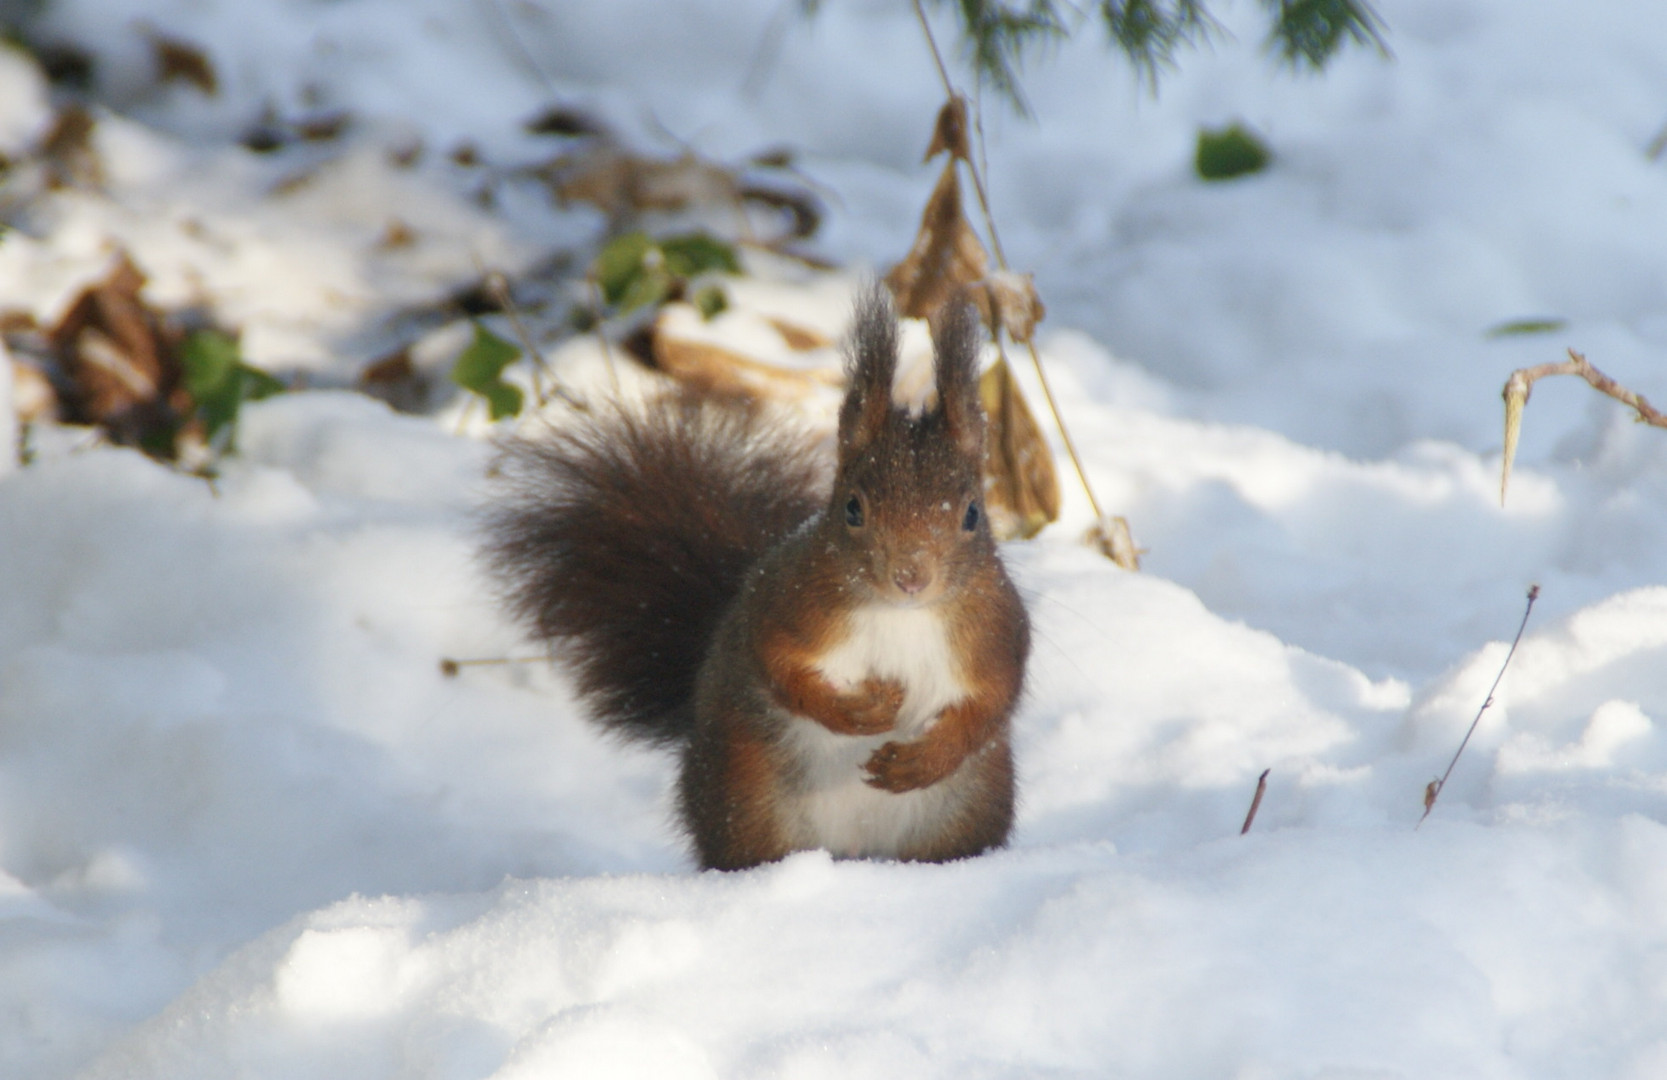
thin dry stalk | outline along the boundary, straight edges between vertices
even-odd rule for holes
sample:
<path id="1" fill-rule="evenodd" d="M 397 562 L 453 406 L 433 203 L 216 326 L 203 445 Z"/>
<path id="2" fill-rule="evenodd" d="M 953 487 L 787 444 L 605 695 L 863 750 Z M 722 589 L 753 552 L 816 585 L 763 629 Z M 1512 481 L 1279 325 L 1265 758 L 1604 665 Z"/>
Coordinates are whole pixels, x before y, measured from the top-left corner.
<path id="1" fill-rule="evenodd" d="M 1558 375 L 1577 375 L 1596 390 L 1632 408 L 1637 415 L 1637 420 L 1655 427 L 1667 428 L 1667 416 L 1651 406 L 1643 396 L 1628 389 L 1590 364 L 1582 353 L 1569 348 L 1569 361 L 1543 364 L 1513 371 L 1502 390 L 1506 410 L 1504 446 L 1502 456 L 1501 502 L 1504 503 L 1509 476 L 1519 436 L 1522 414 L 1534 383 L 1544 377 Z"/>
<path id="2" fill-rule="evenodd" d="M 619 398 L 622 390 L 614 354 L 606 334 L 603 317 L 603 306 L 604 300 L 599 283 L 593 273 L 586 277 L 587 293 L 597 337 L 610 377 L 615 398 Z"/>
<path id="3" fill-rule="evenodd" d="M 535 401 L 541 408 L 547 401 L 541 376 L 549 380 L 552 394 L 570 405 L 578 405 L 577 399 L 560 385 L 534 341 L 523 320 L 511 293 L 507 276 L 497 270 L 486 274 L 486 287 L 505 312 L 525 352 L 532 362 L 531 371 Z"/>
<path id="4" fill-rule="evenodd" d="M 1426 786 L 1424 797 L 1424 812 L 1415 826 L 1415 831 L 1430 814 L 1440 794 L 1487 708 L 1493 704 L 1495 693 L 1508 667 L 1522 637 L 1534 604 L 1538 597 L 1540 589 L 1536 583 L 1528 590 L 1525 611 L 1518 629 L 1499 671 L 1486 697 L 1443 775 Z"/>
<path id="5" fill-rule="evenodd" d="M 1240 835 L 1245 835 L 1250 831 L 1264 796 L 1266 790 L 1268 778 L 1271 772 L 1271 768 L 1264 770 L 1260 775 L 1257 783 L 1252 801 L 1242 827 Z"/>
<path id="6" fill-rule="evenodd" d="M 1066 450 L 1092 509 L 1097 527 L 1105 529 L 1106 521 L 1052 391 L 1033 338 L 1025 342 L 1030 354 L 1046 401 L 1060 433 Z M 990 242 L 991 251 L 1001 271 L 1010 271 L 991 209 L 982 172 L 977 163 L 968 158 L 966 163 Z M 924 11 L 922 0 L 913 0 L 914 10 L 929 47 L 947 97 L 952 100 L 960 96 L 952 81 Z M 983 156 L 983 131 L 981 121 L 974 124 L 980 145 L 979 158 Z"/>
<path id="7" fill-rule="evenodd" d="M 490 666 L 498 666 L 514 664 L 542 662 L 548 659 L 545 655 L 536 657 L 497 657 L 460 659 L 448 657 L 440 658 L 439 667 L 443 676 L 450 678 L 458 677 L 463 667 Z"/>

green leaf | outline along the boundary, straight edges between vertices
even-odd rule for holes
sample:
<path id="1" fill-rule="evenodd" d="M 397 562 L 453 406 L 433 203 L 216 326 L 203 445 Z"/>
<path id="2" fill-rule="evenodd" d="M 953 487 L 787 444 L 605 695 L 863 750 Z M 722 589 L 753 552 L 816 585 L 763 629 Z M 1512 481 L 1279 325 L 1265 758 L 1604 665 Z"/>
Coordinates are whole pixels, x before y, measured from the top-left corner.
<path id="1" fill-rule="evenodd" d="M 1560 318 L 1530 318 L 1503 322 L 1488 329 L 1484 335 L 1491 339 L 1558 332 L 1567 326 L 1567 320 Z"/>
<path id="2" fill-rule="evenodd" d="M 261 400 L 286 391 L 288 387 L 279 379 L 260 369 L 240 364 L 239 373 L 242 379 L 242 398 L 247 401 Z"/>
<path id="3" fill-rule="evenodd" d="M 524 395 L 519 388 L 502 380 L 502 371 L 521 357 L 521 349 L 493 334 L 476 321 L 474 339 L 462 352 L 453 366 L 450 377 L 454 383 L 484 398 L 489 403 L 491 419 L 495 421 L 506 416 L 518 415 L 524 403 Z"/>
<path id="4" fill-rule="evenodd" d="M 683 282 L 700 274 L 713 271 L 740 273 L 740 263 L 734 247 L 703 233 L 692 233 L 656 242 L 640 231 L 619 236 L 606 245 L 598 255 L 594 265 L 594 274 L 606 303 L 622 314 L 644 307 L 661 304 Z"/>
<path id="5" fill-rule="evenodd" d="M 183 344 L 181 358 L 186 389 L 198 403 L 222 390 L 231 380 L 240 360 L 238 343 L 229 336 L 214 330 L 199 330 L 190 334 Z"/>
<path id="6" fill-rule="evenodd" d="M 1271 153 L 1258 137 L 1237 123 L 1223 129 L 1199 131 L 1194 168 L 1201 179 L 1212 181 L 1231 179 L 1263 170 L 1271 159 Z"/>
<path id="7" fill-rule="evenodd" d="M 230 450 L 242 402 L 268 397 L 285 390 L 284 384 L 270 374 L 241 362 L 238 344 L 234 338 L 214 330 L 198 330 L 187 337 L 180 351 L 185 387 L 194 402 L 196 416 L 203 426 L 205 439 L 210 446 L 222 451 Z"/>
<path id="8" fill-rule="evenodd" d="M 506 382 L 497 382 L 486 386 L 481 393 L 488 403 L 490 420 L 496 421 L 505 417 L 518 415 L 524 406 L 524 395 L 520 388 Z"/>
<path id="9" fill-rule="evenodd" d="M 599 253 L 594 264 L 595 276 L 606 303 L 616 306 L 635 280 L 643 273 L 645 258 L 652 244 L 646 233 L 637 231 L 624 234 L 610 241 Z"/>
<path id="10" fill-rule="evenodd" d="M 663 240 L 659 245 L 664 255 L 664 267 L 673 275 L 687 279 L 709 271 L 718 271 L 734 274 L 742 272 L 735 248 L 704 233 L 694 233 Z"/>
<path id="11" fill-rule="evenodd" d="M 671 290 L 672 280 L 663 265 L 655 259 L 628 282 L 623 294 L 617 299 L 616 306 L 621 315 L 642 307 L 657 305 L 663 301 Z"/>
<path id="12" fill-rule="evenodd" d="M 698 290 L 691 299 L 694 306 L 698 309 L 705 320 L 709 321 L 728 308 L 727 298 L 723 290 L 717 286 L 713 285 Z"/>

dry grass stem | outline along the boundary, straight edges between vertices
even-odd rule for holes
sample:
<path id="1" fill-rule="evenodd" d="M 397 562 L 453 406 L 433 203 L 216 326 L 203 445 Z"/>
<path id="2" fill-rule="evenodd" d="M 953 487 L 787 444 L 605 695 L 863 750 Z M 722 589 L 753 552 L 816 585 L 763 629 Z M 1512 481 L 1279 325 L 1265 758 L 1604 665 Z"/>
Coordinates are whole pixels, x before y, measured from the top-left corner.
<path id="1" fill-rule="evenodd" d="M 507 276 L 497 270 L 486 274 L 485 284 L 488 290 L 506 314 L 519 341 L 531 361 L 531 373 L 535 401 L 542 407 L 547 400 L 543 384 L 545 377 L 550 381 L 550 393 L 572 406 L 578 402 L 560 383 L 555 377 L 525 324 L 512 295 Z"/>
<path id="2" fill-rule="evenodd" d="M 1558 375 L 1577 375 L 1596 390 L 1632 408 L 1639 421 L 1656 427 L 1667 428 L 1667 416 L 1651 406 L 1643 396 L 1623 386 L 1591 365 L 1584 355 L 1571 348 L 1568 361 L 1543 364 L 1513 371 L 1501 392 L 1505 402 L 1505 431 L 1502 458 L 1501 501 L 1503 505 L 1520 432 L 1521 417 L 1534 383 L 1544 377 Z"/>
<path id="3" fill-rule="evenodd" d="M 450 678 L 458 677 L 463 667 L 496 666 L 524 663 L 543 662 L 549 658 L 545 656 L 534 657 L 497 657 L 460 659 L 448 657 L 440 658 L 439 668 L 443 676 Z"/>
<path id="4" fill-rule="evenodd" d="M 1086 494 L 1097 524 L 1106 520 L 1056 401 L 1033 340 L 1026 340 L 1046 402 L 1059 430 L 1066 450 Z M 990 205 L 987 191 L 981 169 L 970 154 L 960 157 L 966 163 L 990 242 L 990 249 L 1000 270 L 1010 272 Z M 951 103 L 964 100 L 954 86 L 924 11 L 922 0 L 912 0 L 917 19 L 928 44 L 947 98 Z M 978 124 L 976 129 L 982 142 L 982 125 Z"/>
<path id="5" fill-rule="evenodd" d="M 1524 613 L 1518 629 L 1499 671 L 1487 695 L 1443 775 L 1426 786 L 1424 797 L 1424 812 L 1415 828 L 1419 827 L 1432 811 L 1440 794 L 1487 708 L 1493 704 L 1495 693 L 1513 657 L 1522 637 L 1534 604 L 1538 597 L 1541 588 L 1536 584 L 1529 589 Z"/>
<path id="6" fill-rule="evenodd" d="M 1268 778 L 1271 772 L 1271 768 L 1265 770 L 1260 774 L 1250 806 L 1241 830 L 1241 835 L 1245 835 L 1250 831 L 1265 794 Z"/>

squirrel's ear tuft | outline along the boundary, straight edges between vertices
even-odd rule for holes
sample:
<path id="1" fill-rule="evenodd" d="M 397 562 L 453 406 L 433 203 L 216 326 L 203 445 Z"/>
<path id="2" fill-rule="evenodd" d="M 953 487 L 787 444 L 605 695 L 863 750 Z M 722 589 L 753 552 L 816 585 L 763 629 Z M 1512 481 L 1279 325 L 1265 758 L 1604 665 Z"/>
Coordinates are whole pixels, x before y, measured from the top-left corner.
<path id="1" fill-rule="evenodd" d="M 898 333 L 897 320 L 890 294 L 883 285 L 875 284 L 866 288 L 857 299 L 852 332 L 847 344 L 847 392 L 839 414 L 839 440 L 842 458 L 870 444 L 884 429 L 892 408 L 893 386 L 898 358 Z"/>
<path id="2" fill-rule="evenodd" d="M 975 308 L 959 297 L 945 303 L 939 310 L 934 329 L 934 370 L 940 409 L 952 438 L 963 453 L 981 459 L 983 451 L 985 423 L 978 392 L 978 360 L 984 332 Z"/>

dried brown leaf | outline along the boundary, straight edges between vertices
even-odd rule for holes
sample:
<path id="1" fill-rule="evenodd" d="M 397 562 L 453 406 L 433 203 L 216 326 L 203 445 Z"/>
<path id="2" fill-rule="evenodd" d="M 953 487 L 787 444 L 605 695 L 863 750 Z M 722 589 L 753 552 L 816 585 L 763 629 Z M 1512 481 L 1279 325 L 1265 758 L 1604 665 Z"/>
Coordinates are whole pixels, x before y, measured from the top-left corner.
<path id="1" fill-rule="evenodd" d="M 59 110 L 40 144 L 39 154 L 46 167 L 46 179 L 48 186 L 56 188 L 72 187 L 95 188 L 102 186 L 104 178 L 103 166 L 92 143 L 92 135 L 97 123 L 91 113 L 78 105 L 69 105 Z"/>
<path id="2" fill-rule="evenodd" d="M 587 202 L 612 217 L 649 210 L 677 211 L 695 207 L 740 205 L 739 182 L 732 171 L 688 153 L 674 159 L 655 159 L 628 154 L 606 145 L 580 157 L 565 159 L 555 171 L 554 190 L 561 202 Z"/>
<path id="3" fill-rule="evenodd" d="M 797 352 L 805 352 L 832 347 L 834 342 L 820 331 L 781 319 L 766 316 L 765 320 L 779 333 L 789 348 Z"/>
<path id="4" fill-rule="evenodd" d="M 655 321 L 649 346 L 650 360 L 657 369 L 699 390 L 714 393 L 760 399 L 800 400 L 822 391 L 842 385 L 842 376 L 836 370 L 821 368 L 790 368 L 760 360 L 707 340 L 684 336 L 675 331 L 681 308 L 687 312 L 687 305 L 667 305 Z"/>
<path id="5" fill-rule="evenodd" d="M 993 336 L 1004 329 L 1015 342 L 1029 342 L 1037 325 L 1045 315 L 1045 307 L 1040 298 L 1031 275 L 998 270 L 976 283 L 970 291 L 971 298 L 978 307 Z"/>
<path id="6" fill-rule="evenodd" d="M 929 161 L 938 154 L 947 152 L 953 159 L 971 162 L 972 154 L 970 141 L 966 99 L 958 94 L 948 100 L 938 114 L 931 140 L 923 161 Z"/>
<path id="7" fill-rule="evenodd" d="M 788 190 L 756 184 L 743 184 L 738 191 L 738 196 L 743 202 L 784 213 L 789 220 L 786 239 L 805 239 L 814 235 L 819 229 L 823 214 L 823 208 L 819 200 L 810 192 L 801 190 Z"/>
<path id="8" fill-rule="evenodd" d="M 430 391 L 430 379 L 414 364 L 410 347 L 406 346 L 370 364 L 360 373 L 357 384 L 359 390 L 369 396 L 384 401 L 397 411 L 409 413 L 420 413 L 426 405 Z"/>
<path id="9" fill-rule="evenodd" d="M 885 280 L 895 297 L 899 312 L 908 318 L 930 318 L 944 302 L 967 286 L 984 278 L 988 270 L 988 256 L 976 233 L 964 215 L 956 162 L 949 160 L 923 212 L 920 229 L 908 256 L 890 271 Z"/>
<path id="10" fill-rule="evenodd" d="M 295 135 L 302 140 L 311 142 L 330 141 L 339 138 L 352 122 L 352 114 L 345 110 L 338 110 L 313 114 L 294 121 L 291 127 Z"/>
<path id="11" fill-rule="evenodd" d="M 568 137 L 605 136 L 609 134 L 609 130 L 603 122 L 593 115 L 573 106 L 552 105 L 523 122 L 523 129 L 527 134 Z"/>
<path id="12" fill-rule="evenodd" d="M 1004 358 L 992 365 L 980 379 L 979 394 L 989 422 L 984 477 L 986 504 L 998 539 L 1030 538 L 1059 516 L 1060 491 L 1052 454 Z"/>
<path id="13" fill-rule="evenodd" d="M 214 67 L 201 48 L 183 40 L 153 31 L 149 34 L 157 84 L 180 82 L 191 84 L 208 97 L 217 96 L 218 78 Z"/>
<path id="14" fill-rule="evenodd" d="M 47 334 L 69 386 L 62 404 L 66 421 L 103 426 L 117 443 L 171 448 L 174 431 L 189 402 L 184 399 L 181 368 L 177 355 L 177 335 L 171 326 L 142 300 L 143 275 L 124 252 L 107 277 L 81 293 Z"/>
<path id="15" fill-rule="evenodd" d="M 1139 571 L 1139 556 L 1144 552 L 1135 545 L 1127 519 L 1120 515 L 1105 518 L 1090 529 L 1086 540 L 1119 566 L 1130 571 Z"/>
<path id="16" fill-rule="evenodd" d="M 59 411 L 58 398 L 49 378 L 35 363 L 14 358 L 8 361 L 11 365 L 12 397 L 13 406 L 19 422 L 28 424 L 57 419 Z"/>

